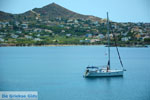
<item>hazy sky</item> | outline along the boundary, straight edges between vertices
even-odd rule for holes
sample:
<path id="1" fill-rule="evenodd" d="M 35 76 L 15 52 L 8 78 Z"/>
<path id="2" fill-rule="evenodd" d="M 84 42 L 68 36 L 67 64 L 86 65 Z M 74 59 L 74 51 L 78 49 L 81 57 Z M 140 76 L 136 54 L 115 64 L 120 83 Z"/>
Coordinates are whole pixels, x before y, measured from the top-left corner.
<path id="1" fill-rule="evenodd" d="M 3 11 L 11 13 L 22 13 L 26 11 L 30 10 L 36 7 L 36 8 L 40 8 L 53 2 L 54 2 L 66 8 L 78 13 L 88 15 L 93 15 L 102 18 L 106 18 L 106 14 L 107 10 L 109 12 L 110 20 L 112 20 L 118 22 L 150 22 L 150 0 L 0 0 L 0 11 Z"/>

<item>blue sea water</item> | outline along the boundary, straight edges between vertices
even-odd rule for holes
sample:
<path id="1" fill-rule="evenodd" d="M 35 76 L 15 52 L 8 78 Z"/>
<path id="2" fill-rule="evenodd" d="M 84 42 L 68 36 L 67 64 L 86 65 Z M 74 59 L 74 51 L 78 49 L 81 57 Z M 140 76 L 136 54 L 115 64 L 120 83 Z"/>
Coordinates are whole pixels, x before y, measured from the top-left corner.
<path id="1" fill-rule="evenodd" d="M 107 48 L 103 46 L 56 46 L 52 47 L 0 47 L 0 91 L 38 91 L 38 96 L 39 100 L 150 100 L 150 48 L 131 48 L 121 47 L 119 48 L 121 56 L 124 66 L 127 71 L 125 72 L 123 77 L 87 78 L 83 78 L 83 76 L 85 69 L 88 65 L 106 65 L 108 58 L 107 52 Z M 118 58 L 117 53 L 114 47 L 111 50 L 111 68 L 121 68 Z"/>

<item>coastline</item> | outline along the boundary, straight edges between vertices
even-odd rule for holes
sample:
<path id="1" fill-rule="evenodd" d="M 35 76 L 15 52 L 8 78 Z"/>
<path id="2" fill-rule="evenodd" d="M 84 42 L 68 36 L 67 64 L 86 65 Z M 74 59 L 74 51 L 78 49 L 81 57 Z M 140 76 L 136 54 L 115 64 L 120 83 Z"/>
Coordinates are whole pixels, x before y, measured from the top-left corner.
<path id="1" fill-rule="evenodd" d="M 51 46 L 49 47 L 54 46 L 106 46 L 103 44 L 83 44 L 85 45 L 81 44 L 51 44 L 47 45 L 17 45 L 19 46 L 15 45 L 2 45 L 4 46 L 1 45 L 0 47 L 43 47 L 41 46 L 45 47 L 43 46 L 47 47 Z"/>
<path id="2" fill-rule="evenodd" d="M 107 45 L 103 44 L 50 44 L 48 45 L 0 45 L 0 47 L 54 47 L 59 46 L 57 47 L 62 46 L 103 46 L 107 47 Z M 150 45 L 125 45 L 121 46 L 123 45 L 118 45 L 117 47 L 130 47 L 141 48 L 139 47 L 144 48 L 150 47 Z M 115 47 L 113 44 L 112 46 L 109 47 Z"/>

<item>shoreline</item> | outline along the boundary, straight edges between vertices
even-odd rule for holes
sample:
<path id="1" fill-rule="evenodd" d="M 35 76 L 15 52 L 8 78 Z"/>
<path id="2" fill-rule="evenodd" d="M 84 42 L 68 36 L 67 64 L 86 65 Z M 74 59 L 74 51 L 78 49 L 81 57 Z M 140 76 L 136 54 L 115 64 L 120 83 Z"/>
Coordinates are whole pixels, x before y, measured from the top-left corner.
<path id="1" fill-rule="evenodd" d="M 77 45 L 73 44 L 75 45 L 71 44 L 67 44 L 69 45 L 63 44 L 58 44 L 56 45 L 33 45 L 27 46 L 29 45 L 18 46 L 14 45 L 0 46 L 1 47 L 55 47 L 59 46 L 57 47 L 62 46 L 104 46 L 106 45 L 99 44 L 95 45 L 97 44 L 91 45 Z"/>
<path id="2" fill-rule="evenodd" d="M 1 45 L 0 47 L 53 47 L 56 46 L 54 47 L 61 46 L 103 46 L 107 47 L 107 45 L 101 44 L 51 44 L 47 45 L 17 45 L 19 46 L 15 45 Z M 123 46 L 116 46 L 119 47 L 132 47 L 139 48 L 137 47 L 141 48 L 139 47 L 143 48 L 146 47 L 144 48 L 149 47 L 150 47 L 150 45 L 127 45 Z M 109 46 L 112 47 L 116 47 L 114 46 Z"/>

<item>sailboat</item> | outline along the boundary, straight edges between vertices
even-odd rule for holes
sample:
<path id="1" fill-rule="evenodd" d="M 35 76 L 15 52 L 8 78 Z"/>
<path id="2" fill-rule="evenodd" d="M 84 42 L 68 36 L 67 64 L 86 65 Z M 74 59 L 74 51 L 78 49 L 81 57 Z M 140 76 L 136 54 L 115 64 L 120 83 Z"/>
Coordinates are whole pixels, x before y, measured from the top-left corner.
<path id="1" fill-rule="evenodd" d="M 124 71 L 126 71 L 123 66 L 123 65 L 119 52 L 117 45 L 116 46 L 116 48 L 119 58 L 122 68 L 120 69 L 112 69 L 110 65 L 110 39 L 109 32 L 110 34 L 109 27 L 109 22 L 108 11 L 107 13 L 107 31 L 108 45 L 107 44 L 108 50 L 108 64 L 105 66 L 90 66 L 86 67 L 85 74 L 84 72 L 84 77 L 108 77 L 119 76 L 123 76 Z M 116 42 L 114 43 L 116 44 Z"/>

